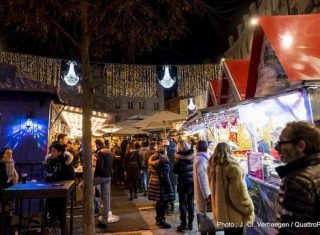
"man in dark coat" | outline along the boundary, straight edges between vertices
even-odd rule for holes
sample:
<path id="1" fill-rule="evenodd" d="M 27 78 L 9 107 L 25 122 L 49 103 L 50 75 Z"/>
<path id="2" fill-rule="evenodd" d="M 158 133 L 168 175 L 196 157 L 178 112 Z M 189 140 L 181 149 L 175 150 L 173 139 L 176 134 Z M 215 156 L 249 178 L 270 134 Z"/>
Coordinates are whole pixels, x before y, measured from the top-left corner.
<path id="1" fill-rule="evenodd" d="M 282 226 L 279 229 L 279 234 L 283 235 L 300 234 L 309 235 L 320 234 L 320 146 L 320 132 L 313 126 L 305 122 L 300 121 L 288 123 L 281 133 L 276 148 L 281 156 L 281 160 L 287 165 L 277 167 L 276 169 L 282 180 L 279 192 L 279 203 L 277 215 L 277 222 L 280 222 Z"/>
<path id="2" fill-rule="evenodd" d="M 193 170 L 193 166 L 194 154 L 193 150 L 188 142 L 184 141 L 179 141 L 177 145 L 177 152 L 175 156 L 176 160 L 173 166 L 173 173 L 178 174 L 178 185 L 177 189 L 179 196 L 179 206 L 181 225 L 177 227 L 177 231 L 181 232 L 187 229 L 187 211 L 188 213 L 188 225 L 189 230 L 192 230 L 192 226 L 194 215 L 194 191 Z"/>

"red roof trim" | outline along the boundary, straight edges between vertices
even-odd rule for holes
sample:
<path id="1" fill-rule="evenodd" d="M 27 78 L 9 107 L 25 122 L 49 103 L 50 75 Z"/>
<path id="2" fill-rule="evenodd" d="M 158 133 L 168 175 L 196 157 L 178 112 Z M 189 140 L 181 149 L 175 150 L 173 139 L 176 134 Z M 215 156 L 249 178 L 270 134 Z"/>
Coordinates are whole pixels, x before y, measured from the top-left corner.
<path id="1" fill-rule="evenodd" d="M 245 99 L 249 99 L 254 97 L 255 95 L 256 88 L 258 77 L 258 66 L 260 62 L 260 58 L 262 46 L 264 35 L 262 29 L 258 25 L 254 33 L 250 60 L 249 65 L 248 78 L 247 82 Z"/>
<path id="2" fill-rule="evenodd" d="M 237 92 L 238 97 L 240 100 L 244 100 L 246 96 L 246 92 L 248 80 L 249 62 L 249 60 L 226 60 L 224 63 L 227 73 L 227 74 L 231 81 Z"/>

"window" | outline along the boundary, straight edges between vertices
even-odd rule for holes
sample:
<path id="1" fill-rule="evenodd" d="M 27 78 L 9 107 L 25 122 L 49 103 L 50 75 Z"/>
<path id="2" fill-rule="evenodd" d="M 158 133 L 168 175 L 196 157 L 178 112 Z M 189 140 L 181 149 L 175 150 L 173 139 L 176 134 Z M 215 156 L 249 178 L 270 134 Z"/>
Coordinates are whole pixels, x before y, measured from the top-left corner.
<path id="1" fill-rule="evenodd" d="M 159 110 L 159 103 L 154 103 L 154 110 Z"/>
<path id="2" fill-rule="evenodd" d="M 133 109 L 133 103 L 134 102 L 130 101 L 128 103 L 128 109 Z"/>
<path id="3" fill-rule="evenodd" d="M 141 101 L 139 103 L 139 107 L 140 111 L 142 109 L 144 109 L 144 103 L 145 102 Z"/>
<path id="4" fill-rule="evenodd" d="M 114 109 L 120 109 L 120 105 L 121 104 L 117 103 L 114 105 Z"/>
<path id="5" fill-rule="evenodd" d="M 121 121 L 121 116 L 117 115 L 116 117 L 115 115 L 115 122 L 117 123 Z"/>

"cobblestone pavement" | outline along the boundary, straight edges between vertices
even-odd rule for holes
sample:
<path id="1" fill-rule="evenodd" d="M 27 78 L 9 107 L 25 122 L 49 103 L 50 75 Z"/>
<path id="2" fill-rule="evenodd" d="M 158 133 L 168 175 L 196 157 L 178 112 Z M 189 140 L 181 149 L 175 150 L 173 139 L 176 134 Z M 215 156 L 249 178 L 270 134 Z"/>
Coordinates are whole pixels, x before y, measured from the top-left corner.
<path id="1" fill-rule="evenodd" d="M 193 223 L 193 230 L 187 230 L 182 233 L 175 230 L 180 224 L 178 204 L 176 200 L 175 205 L 174 212 L 166 215 L 166 222 L 172 225 L 170 229 L 163 229 L 155 225 L 155 209 L 152 201 L 149 200 L 140 193 L 138 194 L 138 198 L 132 201 L 129 201 L 129 196 L 127 191 L 118 186 L 112 185 L 112 199 L 111 204 L 112 214 L 120 216 L 120 221 L 109 225 L 107 231 L 96 231 L 96 234 L 107 235 L 105 234 L 124 235 L 173 235 L 177 234 L 194 235 L 201 235 L 197 230 L 196 211 Z M 270 235 L 275 233 L 267 232 L 250 228 L 243 234 L 250 235 Z M 216 235 L 223 235 L 224 231 L 217 231 Z M 130 228 L 128 232 L 123 229 L 127 227 Z M 75 234 L 81 234 L 80 232 Z"/>
<path id="2" fill-rule="evenodd" d="M 196 215 L 193 223 L 193 230 L 187 230 L 182 233 L 175 230 L 180 224 L 178 204 L 177 200 L 175 203 L 175 208 L 174 212 L 166 215 L 166 221 L 173 226 L 169 229 L 162 229 L 155 225 L 155 209 L 152 201 L 148 200 L 147 197 L 143 197 L 140 192 L 137 199 L 133 200 L 134 205 L 138 208 L 140 214 L 148 226 L 149 230 L 130 231 L 126 232 L 112 233 L 102 233 L 105 234 L 111 234 L 134 235 L 150 235 L 148 234 L 158 235 L 182 234 L 190 235 L 193 234 L 200 234 L 197 230 Z M 217 232 L 216 235 L 222 235 L 224 232 Z M 116 214 L 115 210 L 113 213 Z M 128 197 L 129 199 L 129 194 Z"/>

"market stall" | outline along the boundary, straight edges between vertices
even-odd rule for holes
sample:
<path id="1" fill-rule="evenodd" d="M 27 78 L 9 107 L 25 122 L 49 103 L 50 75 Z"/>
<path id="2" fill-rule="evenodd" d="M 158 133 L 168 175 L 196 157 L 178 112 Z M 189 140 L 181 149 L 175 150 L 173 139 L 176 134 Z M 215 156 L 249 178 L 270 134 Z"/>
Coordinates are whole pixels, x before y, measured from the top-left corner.
<path id="1" fill-rule="evenodd" d="M 250 61 L 223 61 L 221 67 L 220 78 L 210 81 L 207 104 L 208 108 L 201 110 L 201 119 L 193 120 L 184 126 L 194 132 L 203 129 L 210 130 L 211 138 L 217 142 L 224 141 L 230 143 L 234 150 L 234 155 L 240 155 L 240 159 L 247 162 L 248 171 L 251 181 L 250 195 L 252 196 L 255 206 L 255 213 L 258 220 L 271 223 L 276 221 L 276 201 L 280 180 L 274 169 L 281 164 L 279 155 L 274 147 L 279 138 L 281 131 L 288 122 L 302 120 L 319 124 L 320 116 L 319 102 L 320 94 L 319 84 L 320 72 L 319 68 L 320 60 L 320 45 L 316 43 L 320 39 L 315 28 L 320 22 L 320 15 L 299 15 L 295 16 L 259 17 L 259 25 L 255 30 Z"/>
<path id="2" fill-rule="evenodd" d="M 291 16 L 259 17 L 259 25 L 255 30 L 253 41 L 246 95 L 248 100 L 238 106 L 240 116 L 251 136 L 253 152 L 248 155 L 248 163 L 249 173 L 252 185 L 251 192 L 255 206 L 255 215 L 264 222 L 276 222 L 276 201 L 280 180 L 275 170 L 278 165 L 282 164 L 277 153 L 273 147 L 286 123 L 301 120 L 318 123 L 319 117 L 319 84 L 320 72 L 319 68 L 320 48 L 319 44 L 313 42 L 320 40 L 315 28 L 320 22 L 320 15 L 297 15 Z"/>

